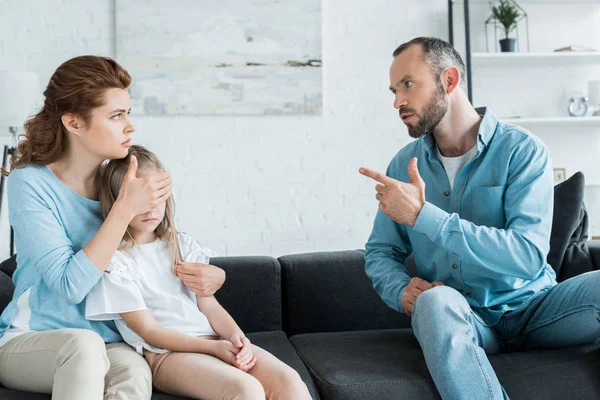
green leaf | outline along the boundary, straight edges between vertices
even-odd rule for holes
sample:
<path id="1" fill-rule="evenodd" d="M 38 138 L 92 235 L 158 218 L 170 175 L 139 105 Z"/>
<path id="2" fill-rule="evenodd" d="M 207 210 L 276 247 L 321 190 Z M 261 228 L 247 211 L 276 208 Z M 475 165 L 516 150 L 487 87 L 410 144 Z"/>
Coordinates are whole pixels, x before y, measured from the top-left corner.
<path id="1" fill-rule="evenodd" d="M 517 27 L 517 21 L 521 14 L 520 10 L 512 0 L 500 0 L 499 4 L 495 6 L 490 3 L 492 13 L 494 18 L 503 26 L 505 33 L 507 39 L 510 33 Z"/>

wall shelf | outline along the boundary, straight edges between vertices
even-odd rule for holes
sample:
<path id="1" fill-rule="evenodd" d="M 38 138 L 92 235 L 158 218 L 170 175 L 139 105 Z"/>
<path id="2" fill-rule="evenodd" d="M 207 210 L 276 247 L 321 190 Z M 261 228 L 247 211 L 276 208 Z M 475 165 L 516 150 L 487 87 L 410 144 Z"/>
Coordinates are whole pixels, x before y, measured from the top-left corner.
<path id="1" fill-rule="evenodd" d="M 516 67 L 520 68 L 526 66 L 546 66 L 569 65 L 600 64 L 600 51 L 594 52 L 554 52 L 540 53 L 526 52 L 504 53 L 499 52 L 473 53 L 472 56 L 473 65 L 479 67 Z"/>
<path id="2" fill-rule="evenodd" d="M 499 118 L 502 122 L 509 123 L 517 125 L 547 125 L 551 124 L 554 125 L 558 124 L 571 125 L 600 125 L 600 116 L 580 117 L 570 117 L 551 117 L 529 118 Z"/>

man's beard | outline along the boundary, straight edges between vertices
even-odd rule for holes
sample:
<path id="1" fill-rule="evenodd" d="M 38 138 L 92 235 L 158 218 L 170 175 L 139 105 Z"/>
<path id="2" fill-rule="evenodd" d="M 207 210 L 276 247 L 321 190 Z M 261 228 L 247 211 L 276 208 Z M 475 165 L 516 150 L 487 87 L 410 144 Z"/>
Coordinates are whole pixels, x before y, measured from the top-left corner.
<path id="1" fill-rule="evenodd" d="M 444 94 L 443 87 L 437 90 L 429 104 L 428 103 L 420 114 L 415 113 L 419 120 L 417 125 L 406 124 L 409 134 L 412 138 L 418 138 L 422 136 L 432 134 L 433 131 L 441 121 L 448 111 L 448 102 Z M 406 109 L 400 109 L 398 113 L 414 112 Z"/>

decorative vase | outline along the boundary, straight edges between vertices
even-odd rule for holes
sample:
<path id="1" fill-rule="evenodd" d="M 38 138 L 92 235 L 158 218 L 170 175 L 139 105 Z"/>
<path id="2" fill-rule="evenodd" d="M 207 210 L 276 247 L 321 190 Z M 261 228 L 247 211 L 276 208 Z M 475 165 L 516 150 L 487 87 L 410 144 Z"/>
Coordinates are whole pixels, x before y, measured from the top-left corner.
<path id="1" fill-rule="evenodd" d="M 501 51 L 502 52 L 515 52 L 515 43 L 516 43 L 514 38 L 507 38 L 499 40 Z"/>

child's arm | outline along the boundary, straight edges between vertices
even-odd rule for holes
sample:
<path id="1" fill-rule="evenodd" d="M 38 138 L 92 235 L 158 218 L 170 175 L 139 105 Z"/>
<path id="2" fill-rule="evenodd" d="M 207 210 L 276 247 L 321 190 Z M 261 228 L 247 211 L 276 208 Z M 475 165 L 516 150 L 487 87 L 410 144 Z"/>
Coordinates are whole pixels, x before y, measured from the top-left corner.
<path id="1" fill-rule="evenodd" d="M 162 327 L 155 319 L 147 309 L 144 310 L 127 312 L 119 314 L 129 327 L 151 346 L 177 352 L 190 352 L 214 355 L 216 341 L 188 335 L 169 329 Z"/>
<path id="2" fill-rule="evenodd" d="M 245 336 L 241 329 L 226 310 L 219 303 L 214 296 L 206 296 L 202 297 L 197 295 L 197 301 L 199 310 L 206 316 L 211 326 L 217 334 L 231 342 L 238 350 L 236 357 L 237 365 L 242 368 L 246 367 L 249 369 L 253 366 L 256 360 L 252 353 L 251 343 Z"/>
<path id="3" fill-rule="evenodd" d="M 239 335 L 243 335 L 243 332 L 227 311 L 219 303 L 214 296 L 202 296 L 196 295 L 198 308 L 207 318 L 211 326 L 216 333 L 223 338 L 229 340 L 234 336 Z"/>
<path id="4" fill-rule="evenodd" d="M 205 339 L 188 335 L 169 329 L 163 327 L 158 323 L 147 309 L 143 310 L 128 312 L 119 314 L 123 320 L 127 323 L 128 327 L 135 332 L 151 346 L 166 349 L 175 352 L 202 353 L 214 356 L 229 364 L 246 372 L 254 366 L 256 359 L 243 363 L 235 356 L 241 352 L 231 341 L 225 340 L 215 340 Z"/>

